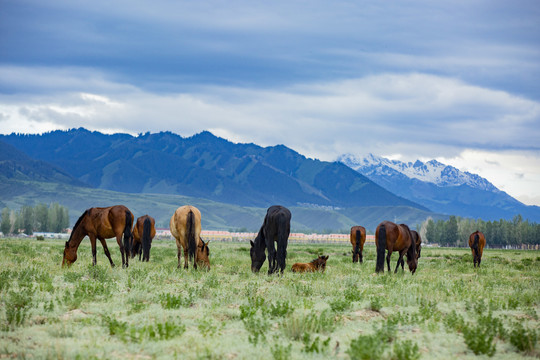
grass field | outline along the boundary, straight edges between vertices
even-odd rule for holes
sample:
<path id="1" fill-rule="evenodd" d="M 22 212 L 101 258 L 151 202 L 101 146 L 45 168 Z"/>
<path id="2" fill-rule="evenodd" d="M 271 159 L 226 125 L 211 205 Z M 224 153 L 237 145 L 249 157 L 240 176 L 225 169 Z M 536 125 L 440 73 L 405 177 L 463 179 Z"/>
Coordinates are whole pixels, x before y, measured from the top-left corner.
<path id="1" fill-rule="evenodd" d="M 63 241 L 0 239 L 0 358 L 103 359 L 133 358 L 138 359 L 167 358 L 198 359 L 324 359 L 328 358 L 377 359 L 463 359 L 480 357 L 498 359 L 539 357 L 540 252 L 485 250 L 481 269 L 474 269 L 469 249 L 423 248 L 417 273 L 387 273 L 375 275 L 375 248 L 366 247 L 364 264 L 352 264 L 349 246 L 312 244 L 306 245 L 289 244 L 287 270 L 283 276 L 267 276 L 267 262 L 259 275 L 250 273 L 249 244 L 210 242 L 212 268 L 209 272 L 176 269 L 176 247 L 172 241 L 154 241 L 149 264 L 132 260 L 129 269 L 111 268 L 98 243 L 98 266 L 92 267 L 89 240 L 82 241 L 77 262 L 69 269 L 61 269 Z M 309 262 L 318 254 L 329 255 L 326 273 L 292 274 L 289 267 L 295 262 Z M 115 263 L 121 264 L 119 250 L 114 241 L 108 241 Z M 392 264 L 398 260 L 394 254 Z"/>

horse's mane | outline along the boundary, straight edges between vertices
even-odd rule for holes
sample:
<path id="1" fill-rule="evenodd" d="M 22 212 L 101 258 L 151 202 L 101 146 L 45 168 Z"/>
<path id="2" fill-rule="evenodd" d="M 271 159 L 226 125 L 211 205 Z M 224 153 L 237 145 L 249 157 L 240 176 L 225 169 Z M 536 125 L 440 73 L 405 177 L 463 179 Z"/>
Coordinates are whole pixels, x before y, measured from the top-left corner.
<path id="1" fill-rule="evenodd" d="M 69 239 L 67 243 L 68 245 L 70 241 L 72 239 L 73 235 L 78 227 L 82 221 L 83 218 L 89 213 L 90 209 L 87 209 L 79 218 L 75 224 L 73 228 Z"/>

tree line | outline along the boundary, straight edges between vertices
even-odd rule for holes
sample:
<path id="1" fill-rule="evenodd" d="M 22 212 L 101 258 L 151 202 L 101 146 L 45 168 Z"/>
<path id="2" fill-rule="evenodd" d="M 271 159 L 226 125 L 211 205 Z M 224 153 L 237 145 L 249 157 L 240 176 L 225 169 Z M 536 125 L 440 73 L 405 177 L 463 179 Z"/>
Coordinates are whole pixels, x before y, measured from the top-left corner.
<path id="1" fill-rule="evenodd" d="M 521 215 L 516 215 L 512 220 L 486 221 L 479 219 L 459 218 L 461 217 L 451 216 L 446 221 L 429 219 L 421 225 L 421 232 L 429 243 L 437 243 L 443 246 L 468 246 L 468 241 L 470 234 L 477 230 L 483 232 L 486 238 L 488 246 L 497 247 L 528 245 L 540 245 L 540 224 L 523 219 Z"/>
<path id="2" fill-rule="evenodd" d="M 59 233 L 64 231 L 69 225 L 69 213 L 67 208 L 56 203 L 48 205 L 41 203 L 34 206 L 24 206 L 18 211 L 9 209 L 7 206 L 1 211 L 0 230 L 5 236 L 12 234 L 16 234 L 23 233 L 27 235 L 32 235 L 35 231 L 40 232 L 50 232 Z"/>

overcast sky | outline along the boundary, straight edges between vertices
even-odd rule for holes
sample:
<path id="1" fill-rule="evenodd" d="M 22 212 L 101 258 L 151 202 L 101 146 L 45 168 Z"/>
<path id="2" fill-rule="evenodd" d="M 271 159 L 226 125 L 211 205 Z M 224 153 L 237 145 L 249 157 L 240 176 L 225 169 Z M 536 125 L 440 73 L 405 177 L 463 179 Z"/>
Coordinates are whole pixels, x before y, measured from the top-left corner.
<path id="1" fill-rule="evenodd" d="M 405 161 L 434 159 L 486 177 L 494 185 L 527 204 L 540 205 L 540 6 L 537 0 L 527 1 L 316 1 L 144 1 L 0 0 L 0 133 L 33 133 L 84 126 L 95 131 L 132 133 L 171 131 L 186 137 L 205 130 L 235 142 L 251 142 L 264 146 L 283 144 L 309 157 L 331 160 L 346 152 L 361 156 L 371 153 Z"/>

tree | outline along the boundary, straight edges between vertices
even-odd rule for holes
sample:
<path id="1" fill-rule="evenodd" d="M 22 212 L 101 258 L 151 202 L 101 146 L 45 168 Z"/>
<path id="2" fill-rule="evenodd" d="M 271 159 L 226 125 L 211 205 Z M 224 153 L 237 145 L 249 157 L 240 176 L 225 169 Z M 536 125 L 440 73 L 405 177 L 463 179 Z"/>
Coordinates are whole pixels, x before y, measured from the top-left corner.
<path id="1" fill-rule="evenodd" d="M 436 239 L 435 226 L 433 219 L 429 218 L 426 225 L 426 235 L 427 241 L 434 243 L 438 242 L 438 239 Z"/>
<path id="2" fill-rule="evenodd" d="M 48 210 L 47 205 L 46 205 L 42 203 L 37 205 L 36 205 L 34 209 L 35 224 L 35 228 L 37 231 L 44 232 L 48 231 Z"/>
<path id="3" fill-rule="evenodd" d="M 28 235 L 32 235 L 33 233 L 34 219 L 34 215 L 33 208 L 30 206 L 23 206 L 22 210 L 22 224 L 24 231 L 24 233 Z"/>
<path id="4" fill-rule="evenodd" d="M 456 216 L 451 215 L 445 226 L 445 235 L 444 233 L 445 242 L 450 245 L 460 245 L 458 227 Z"/>
<path id="5" fill-rule="evenodd" d="M 11 225 L 10 212 L 9 208 L 5 207 L 2 211 L 1 215 L 2 219 L 0 225 L 0 232 L 1 230 L 5 237 L 6 236 L 11 233 Z"/>

